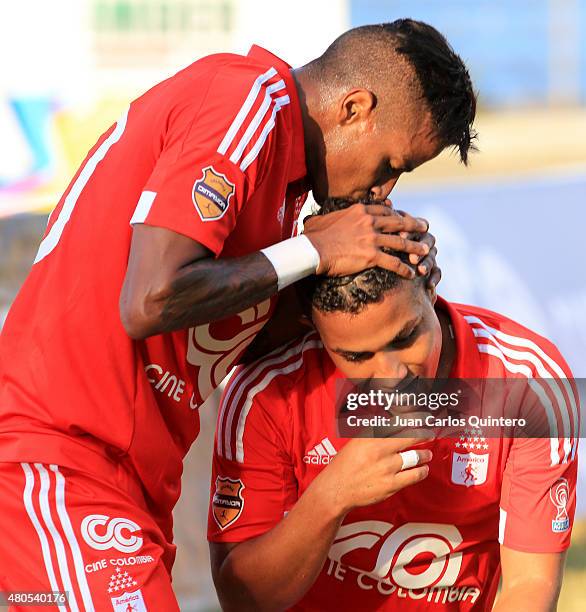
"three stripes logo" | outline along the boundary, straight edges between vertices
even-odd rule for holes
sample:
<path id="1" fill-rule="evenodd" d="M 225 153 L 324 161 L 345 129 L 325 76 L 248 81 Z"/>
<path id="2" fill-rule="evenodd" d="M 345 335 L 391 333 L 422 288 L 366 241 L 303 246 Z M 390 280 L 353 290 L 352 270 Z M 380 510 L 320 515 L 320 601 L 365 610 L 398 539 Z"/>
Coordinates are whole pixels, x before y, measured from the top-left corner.
<path id="1" fill-rule="evenodd" d="M 333 459 L 337 453 L 337 451 L 326 436 L 322 441 L 317 444 L 310 450 L 306 454 L 303 458 L 303 462 L 307 464 L 318 465 L 328 465 Z"/>

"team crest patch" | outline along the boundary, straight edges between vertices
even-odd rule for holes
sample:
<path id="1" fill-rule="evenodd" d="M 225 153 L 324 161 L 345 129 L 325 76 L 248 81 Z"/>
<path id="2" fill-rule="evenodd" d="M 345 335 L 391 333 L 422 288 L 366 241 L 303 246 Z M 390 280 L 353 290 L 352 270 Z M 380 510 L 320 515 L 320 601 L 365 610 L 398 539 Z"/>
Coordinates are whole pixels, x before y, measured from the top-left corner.
<path id="1" fill-rule="evenodd" d="M 192 194 L 193 202 L 203 222 L 220 219 L 228 209 L 231 199 L 235 192 L 235 185 L 229 181 L 225 175 L 216 171 L 211 165 L 203 169 L 202 177 L 194 183 Z"/>
<path id="2" fill-rule="evenodd" d="M 213 497 L 212 504 L 213 515 L 216 522 L 222 530 L 226 528 L 237 520 L 241 514 L 243 509 L 244 503 L 242 492 L 244 485 L 240 479 L 236 480 L 222 477 L 217 477 L 216 482 L 216 491 Z"/>
<path id="3" fill-rule="evenodd" d="M 111 598 L 111 600 L 114 612 L 148 612 L 140 589 L 129 593 L 125 593 L 118 597 Z"/>
<path id="4" fill-rule="evenodd" d="M 489 459 L 489 454 L 463 453 L 454 452 L 452 455 L 452 465 L 451 480 L 454 484 L 463 485 L 467 487 L 480 485 L 486 482 Z"/>

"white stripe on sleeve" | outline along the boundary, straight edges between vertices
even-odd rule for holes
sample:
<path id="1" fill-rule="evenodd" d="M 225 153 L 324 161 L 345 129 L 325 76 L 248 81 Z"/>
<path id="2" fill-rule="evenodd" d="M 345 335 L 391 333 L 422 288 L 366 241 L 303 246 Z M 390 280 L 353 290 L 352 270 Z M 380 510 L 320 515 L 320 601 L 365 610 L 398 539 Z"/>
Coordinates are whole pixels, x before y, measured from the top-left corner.
<path id="1" fill-rule="evenodd" d="M 262 85 L 277 74 L 276 68 L 271 67 L 268 71 L 258 77 L 253 84 L 249 93 L 243 104 L 219 146 L 217 150 L 221 155 L 225 154 L 252 107 L 260 91 Z"/>
<path id="2" fill-rule="evenodd" d="M 157 195 L 157 193 L 153 191 L 143 191 L 140 197 L 130 222 L 131 225 L 136 224 L 144 223 L 149 213 L 153 203 Z"/>
<path id="3" fill-rule="evenodd" d="M 240 463 L 244 463 L 244 448 L 243 439 L 246 422 L 248 414 L 252 406 L 256 394 L 264 390 L 277 375 L 286 375 L 300 368 L 303 363 L 303 353 L 307 350 L 321 347 L 322 343 L 318 340 L 312 340 L 303 345 L 301 354 L 298 360 L 283 368 L 274 369 L 268 372 L 264 378 L 250 390 L 239 416 L 236 434 L 236 461 Z M 230 447 L 226 450 L 230 451 Z"/>
<path id="4" fill-rule="evenodd" d="M 550 440 L 550 457 L 552 466 L 560 463 L 558 448 L 558 433 L 557 424 L 552 405 L 543 388 L 532 376 L 530 368 L 524 364 L 515 364 L 507 360 L 502 352 L 496 346 L 482 343 L 478 345 L 478 352 L 489 354 L 499 359 L 503 364 L 507 370 L 513 373 L 520 373 L 528 378 L 528 384 L 537 395 L 545 408 L 549 426 L 552 433 Z"/>
<path id="5" fill-rule="evenodd" d="M 464 316 L 465 320 L 470 324 L 477 324 L 489 332 L 495 337 L 510 345 L 524 348 L 532 350 L 544 363 L 548 365 L 556 376 L 556 381 L 563 386 L 569 399 L 574 425 L 575 431 L 579 431 L 579 418 L 577 404 L 577 400 L 565 373 L 559 364 L 554 360 L 538 345 L 530 339 L 522 337 L 510 335 L 491 327 L 477 317 L 473 316 Z M 570 459 L 574 460 L 577 446 L 574 442 Z"/>
<path id="6" fill-rule="evenodd" d="M 507 516 L 507 512 L 501 508 L 499 508 L 499 527 L 498 538 L 499 544 L 503 545 L 504 543 L 506 524 Z"/>
<path id="7" fill-rule="evenodd" d="M 245 158 L 242 161 L 240 167 L 242 171 L 245 171 L 248 166 L 255 160 L 267 139 L 270 132 L 274 127 L 276 114 L 282 107 L 290 103 L 290 99 L 288 95 L 286 95 L 275 99 L 275 104 L 271 116 L 265 125 L 257 141 Z"/>
<path id="8" fill-rule="evenodd" d="M 266 87 L 263 101 L 247 128 L 240 141 L 230 157 L 230 161 L 236 164 L 240 159 L 244 150 L 252 139 L 268 111 L 273 101 L 272 94 L 285 88 L 285 84 L 282 79 L 275 83 Z"/>

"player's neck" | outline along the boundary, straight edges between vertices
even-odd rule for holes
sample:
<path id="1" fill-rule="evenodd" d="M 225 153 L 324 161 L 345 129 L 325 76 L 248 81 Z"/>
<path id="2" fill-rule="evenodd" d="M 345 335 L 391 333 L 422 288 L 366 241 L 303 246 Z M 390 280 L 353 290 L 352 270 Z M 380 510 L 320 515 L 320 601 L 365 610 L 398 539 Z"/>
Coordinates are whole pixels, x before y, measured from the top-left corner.
<path id="1" fill-rule="evenodd" d="M 452 369 L 456 356 L 456 342 L 454 333 L 450 318 L 448 314 L 439 308 L 436 312 L 440 323 L 442 335 L 442 345 L 436 378 L 448 378 Z"/>

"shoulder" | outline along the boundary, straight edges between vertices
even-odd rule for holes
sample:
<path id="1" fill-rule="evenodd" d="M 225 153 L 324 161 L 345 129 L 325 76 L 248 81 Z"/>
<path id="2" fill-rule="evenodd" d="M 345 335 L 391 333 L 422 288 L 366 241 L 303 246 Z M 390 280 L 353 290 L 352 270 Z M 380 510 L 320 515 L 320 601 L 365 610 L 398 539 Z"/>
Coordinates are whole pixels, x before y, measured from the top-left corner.
<path id="1" fill-rule="evenodd" d="M 221 401 L 216 435 L 217 441 L 217 453 L 242 462 L 244 454 L 244 436 L 258 430 L 277 432 L 284 428 L 280 426 L 289 420 L 289 403 L 291 394 L 298 384 L 307 374 L 323 346 L 316 332 L 311 332 L 302 338 L 287 344 L 248 365 L 236 368 L 226 386 Z"/>
<path id="2" fill-rule="evenodd" d="M 572 372 L 556 345 L 548 339 L 523 325 L 503 315 L 487 309 L 474 306 L 459 304 L 451 304 L 463 318 L 470 328 L 477 344 L 479 352 L 500 360 L 507 372 L 514 373 L 518 368 L 506 368 L 511 365 L 522 363 L 528 367 L 532 377 L 572 378 Z"/>
<path id="3" fill-rule="evenodd" d="M 176 112 L 184 108 L 189 109 L 191 113 L 201 110 L 200 127 L 205 128 L 205 121 L 224 122 L 234 119 L 235 114 L 240 112 L 242 120 L 251 119 L 265 100 L 269 102 L 288 93 L 284 82 L 276 68 L 266 63 L 241 55 L 224 53 L 210 55 L 200 59 L 155 86 L 145 94 L 150 101 L 158 100 L 167 105 Z M 285 99 L 279 99 L 278 104 L 285 106 Z"/>
<path id="4" fill-rule="evenodd" d="M 304 376 L 305 370 L 312 358 L 312 352 L 324 347 L 316 331 L 312 331 L 306 335 L 278 348 L 249 364 L 237 367 L 226 386 L 222 402 L 230 403 L 236 400 L 236 395 L 244 393 L 257 395 L 264 392 L 272 381 L 276 382 L 271 388 L 275 394 L 279 392 L 285 392 L 295 385 L 298 380 Z"/>
<path id="5" fill-rule="evenodd" d="M 515 321 L 502 315 L 486 309 L 456 304 L 452 305 L 462 316 L 472 332 L 474 342 L 483 362 L 483 378 L 496 379 L 527 380 L 527 384 L 520 386 L 507 386 L 507 392 L 513 394 L 523 391 L 531 405 L 532 426 L 542 433 L 546 427 L 550 436 L 532 442 L 528 439 L 516 442 L 535 446 L 554 465 L 560 462 L 566 463 L 569 457 L 574 457 L 576 449 L 575 439 L 579 431 L 580 414 L 578 390 L 570 368 L 555 345 L 546 338 Z"/>

